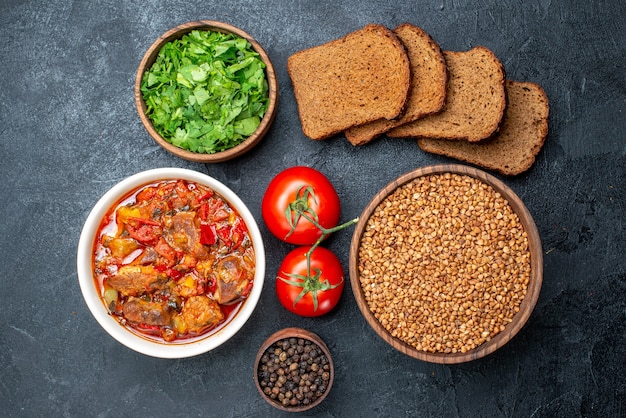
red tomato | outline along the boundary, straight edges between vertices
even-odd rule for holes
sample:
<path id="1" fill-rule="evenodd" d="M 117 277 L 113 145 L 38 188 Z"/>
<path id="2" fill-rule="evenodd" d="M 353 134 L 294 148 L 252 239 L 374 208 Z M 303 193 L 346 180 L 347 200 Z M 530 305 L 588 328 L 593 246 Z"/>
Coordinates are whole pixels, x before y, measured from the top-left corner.
<path id="1" fill-rule="evenodd" d="M 296 314 L 309 317 L 320 316 L 332 310 L 340 299 L 344 286 L 344 278 L 342 266 L 337 257 L 330 250 L 317 246 L 311 254 L 310 277 L 307 273 L 307 260 L 306 255 L 311 246 L 297 247 L 287 254 L 278 271 L 276 283 L 276 290 L 279 301 L 287 309 Z"/>
<path id="2" fill-rule="evenodd" d="M 262 200 L 262 216 L 269 230 L 278 238 L 288 243 L 299 245 L 313 245 L 324 233 L 315 225 L 304 217 L 309 216 L 317 221 L 322 228 L 329 229 L 337 226 L 340 214 L 340 202 L 336 191 L 328 178 L 318 171 L 312 168 L 301 166 L 295 166 L 287 169 L 279 173 L 269 184 Z M 305 215 L 300 215 L 298 211 L 302 211 Z"/>

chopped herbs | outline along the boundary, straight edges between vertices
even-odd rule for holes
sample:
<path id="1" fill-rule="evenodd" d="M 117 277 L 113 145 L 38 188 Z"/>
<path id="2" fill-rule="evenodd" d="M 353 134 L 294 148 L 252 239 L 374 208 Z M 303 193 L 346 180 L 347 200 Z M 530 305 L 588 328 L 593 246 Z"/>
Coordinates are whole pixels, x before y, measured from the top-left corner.
<path id="1" fill-rule="evenodd" d="M 146 114 L 162 137 L 174 145 L 190 151 L 209 154 L 227 150 L 241 143 L 257 129 L 268 107 L 269 96 L 264 63 L 247 40 L 236 35 L 206 30 L 194 30 L 181 38 L 165 44 L 161 49 L 154 63 L 145 73 L 142 80 L 141 91 L 147 107 Z"/>

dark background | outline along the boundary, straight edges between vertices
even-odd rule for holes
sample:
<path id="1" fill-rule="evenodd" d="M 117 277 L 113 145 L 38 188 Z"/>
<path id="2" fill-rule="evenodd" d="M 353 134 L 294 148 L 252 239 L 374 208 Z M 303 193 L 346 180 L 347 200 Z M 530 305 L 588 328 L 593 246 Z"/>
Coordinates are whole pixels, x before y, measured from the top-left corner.
<path id="1" fill-rule="evenodd" d="M 254 355 L 264 339 L 279 328 L 298 325 L 319 334 L 331 348 L 336 366 L 336 382 L 326 402 L 303 416 L 530 417 L 626 417 L 626 245 L 625 241 L 626 107 L 626 3 L 622 1 L 485 0 L 481 1 L 240 1 L 4 1 L 0 3 L 0 220 L 0 415 L 74 417 L 163 416 L 258 416 L 281 415 L 258 396 L 252 379 Z M 445 50 L 467 50 L 479 44 L 492 49 L 501 60 L 510 79 L 540 83 L 551 101 L 550 134 L 534 166 L 525 174 L 503 180 L 521 197 L 535 218 L 543 243 L 545 272 L 542 294 L 528 323 L 511 342 L 492 355 L 470 363 L 446 366 L 421 362 L 395 351 L 373 332 L 360 314 L 348 283 L 338 308 L 325 317 L 304 320 L 281 308 L 274 294 L 274 274 L 290 247 L 271 236 L 260 218 L 260 201 L 268 181 L 282 169 L 296 165 L 314 166 L 330 177 L 342 199 L 342 220 L 357 216 L 373 196 L 392 179 L 415 168 L 451 160 L 422 153 L 413 141 L 384 138 L 355 149 L 341 136 L 317 143 L 302 134 L 285 61 L 296 51 L 336 39 L 371 22 L 393 27 L 407 21 L 425 29 Z M 76 246 L 83 222 L 99 197 L 115 183 L 138 171 L 165 166 L 185 167 L 206 173 L 227 184 L 243 198 L 260 224 L 267 251 L 266 287 L 251 319 L 233 339 L 210 353 L 182 360 L 162 360 L 138 354 L 117 343 L 97 325 L 81 297 L 76 274 Z M 143 55 L 155 38 L 176 25 L 198 19 L 222 20 L 246 30 L 264 46 L 274 63 L 279 80 L 280 100 L 278 115 L 267 137 L 250 153 L 231 162 L 209 165 L 191 163 L 171 156 L 152 141 L 140 123 L 133 101 L 134 74 Z M 352 229 L 335 234 L 327 243 L 346 266 Z"/>

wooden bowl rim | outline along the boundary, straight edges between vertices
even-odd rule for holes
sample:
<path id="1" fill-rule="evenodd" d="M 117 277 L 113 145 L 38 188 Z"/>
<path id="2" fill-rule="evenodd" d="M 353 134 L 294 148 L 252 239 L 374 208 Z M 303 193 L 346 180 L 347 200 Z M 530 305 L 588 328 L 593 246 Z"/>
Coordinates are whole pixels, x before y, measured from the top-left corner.
<path id="1" fill-rule="evenodd" d="M 176 156 L 193 162 L 210 163 L 216 163 L 226 161 L 239 156 L 253 148 L 267 133 L 276 115 L 278 99 L 278 90 L 276 74 L 272 63 L 268 55 L 261 45 L 251 36 L 241 29 L 223 22 L 208 20 L 201 20 L 184 23 L 167 31 L 154 42 L 145 53 L 139 65 L 136 75 L 134 89 L 134 97 L 137 110 L 141 121 L 151 137 L 162 147 Z M 267 110 L 257 130 L 245 140 L 234 147 L 227 150 L 212 154 L 197 153 L 175 146 L 164 139 L 156 130 L 150 120 L 146 115 L 147 108 L 141 92 L 141 84 L 144 72 L 153 64 L 162 46 L 168 42 L 179 38 L 194 30 L 209 30 L 235 34 L 247 40 L 262 59 L 266 66 L 265 71 L 269 89 L 269 100 Z"/>
<path id="2" fill-rule="evenodd" d="M 262 344 L 256 355 L 254 366 L 254 379 L 255 385 L 262 398 L 268 403 L 279 410 L 290 412 L 302 412 L 313 408 L 318 405 L 328 396 L 334 381 L 334 377 L 335 373 L 333 360 L 330 351 L 324 341 L 316 334 L 303 328 L 295 327 L 289 327 L 278 330 L 268 337 Z M 286 338 L 292 337 L 305 339 L 314 343 L 321 348 L 329 361 L 330 369 L 330 378 L 326 390 L 323 395 L 310 404 L 296 407 L 286 407 L 274 401 L 264 394 L 259 382 L 258 375 L 258 369 L 260 362 L 262 356 L 269 347 L 276 342 Z"/>
<path id="3" fill-rule="evenodd" d="M 543 255 L 540 237 L 535 223 L 530 213 L 520 198 L 504 183 L 495 177 L 479 169 L 459 164 L 442 164 L 423 167 L 404 174 L 392 181 L 376 194 L 369 204 L 364 209 L 355 228 L 350 247 L 349 264 L 351 287 L 358 306 L 367 322 L 382 339 L 401 352 L 417 359 L 429 362 L 443 364 L 452 364 L 466 362 L 478 359 L 492 353 L 512 339 L 527 322 L 537 302 L 542 284 L 543 278 Z M 366 225 L 375 208 L 391 193 L 399 187 L 423 175 L 450 173 L 471 176 L 491 186 L 507 200 L 513 210 L 518 216 L 528 236 L 531 259 L 531 270 L 529 283 L 526 295 L 520 306 L 520 310 L 513 318 L 512 322 L 506 325 L 505 330 L 499 333 L 489 341 L 465 353 L 448 354 L 444 353 L 432 353 L 419 350 L 397 338 L 391 336 L 370 310 L 364 297 L 359 278 L 358 267 L 358 252 L 360 241 Z"/>

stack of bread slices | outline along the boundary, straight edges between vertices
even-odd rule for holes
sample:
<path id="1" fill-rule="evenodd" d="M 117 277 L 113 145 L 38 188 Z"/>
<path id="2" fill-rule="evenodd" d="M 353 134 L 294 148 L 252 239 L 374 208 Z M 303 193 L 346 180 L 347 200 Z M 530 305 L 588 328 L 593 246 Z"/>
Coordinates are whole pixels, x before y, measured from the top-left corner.
<path id="1" fill-rule="evenodd" d="M 503 65 L 490 49 L 479 46 L 463 52 L 441 50 L 438 44 L 422 29 L 410 24 L 403 24 L 392 30 L 377 24 L 370 24 L 339 39 L 295 53 L 288 60 L 288 72 L 292 82 L 303 132 L 311 139 L 320 140 L 342 133 L 354 146 L 363 145 L 384 134 L 392 138 L 415 138 L 421 150 L 447 156 L 508 175 L 517 175 L 527 170 L 533 163 L 547 136 L 549 105 L 545 91 L 536 83 L 507 80 Z"/>

